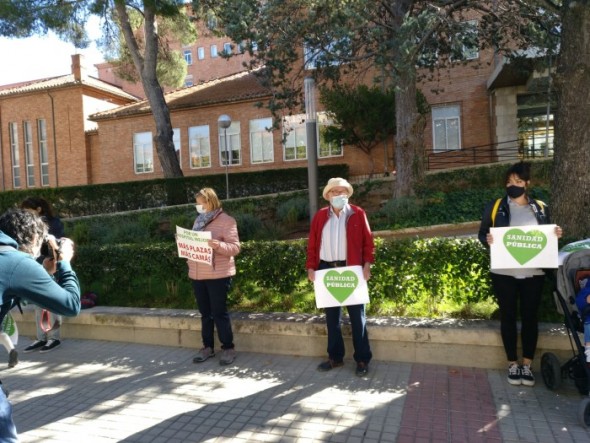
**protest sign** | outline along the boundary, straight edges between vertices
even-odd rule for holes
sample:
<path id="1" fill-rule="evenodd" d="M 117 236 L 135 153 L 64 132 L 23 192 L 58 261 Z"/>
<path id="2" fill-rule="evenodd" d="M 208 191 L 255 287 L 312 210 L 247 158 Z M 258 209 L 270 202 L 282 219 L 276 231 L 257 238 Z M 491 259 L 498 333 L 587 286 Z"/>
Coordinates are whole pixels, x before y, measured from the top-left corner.
<path id="1" fill-rule="evenodd" d="M 211 232 L 207 231 L 193 231 L 176 226 L 176 240 L 178 251 L 178 256 L 190 260 L 207 264 L 212 265 L 212 256 L 213 250 L 208 245 L 208 240 L 211 239 Z"/>
<path id="2" fill-rule="evenodd" d="M 556 224 L 550 225 L 519 226 L 499 228 L 490 228 L 494 240 L 490 246 L 491 262 L 491 269 L 528 268 L 558 268 L 558 241 L 555 231 Z"/>
<path id="3" fill-rule="evenodd" d="M 369 299 L 367 283 L 364 278 L 361 266 L 348 266 L 315 271 L 314 290 L 315 288 L 316 306 L 319 308 L 364 304 L 369 303 Z"/>

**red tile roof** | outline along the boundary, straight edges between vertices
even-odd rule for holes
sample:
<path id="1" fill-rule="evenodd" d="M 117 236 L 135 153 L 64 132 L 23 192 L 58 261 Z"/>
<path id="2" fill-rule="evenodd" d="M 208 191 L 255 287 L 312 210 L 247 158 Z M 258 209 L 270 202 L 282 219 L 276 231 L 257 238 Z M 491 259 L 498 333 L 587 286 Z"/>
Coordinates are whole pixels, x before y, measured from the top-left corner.
<path id="1" fill-rule="evenodd" d="M 270 89 L 262 85 L 259 78 L 254 73 L 243 71 L 238 73 L 193 86 L 184 88 L 165 94 L 165 99 L 170 111 L 184 109 L 196 108 L 214 104 L 238 102 L 249 100 L 262 99 L 271 95 Z M 150 103 L 145 99 L 144 101 L 123 106 L 110 110 L 97 113 L 90 116 L 90 120 L 103 120 L 126 116 L 151 113 Z"/>

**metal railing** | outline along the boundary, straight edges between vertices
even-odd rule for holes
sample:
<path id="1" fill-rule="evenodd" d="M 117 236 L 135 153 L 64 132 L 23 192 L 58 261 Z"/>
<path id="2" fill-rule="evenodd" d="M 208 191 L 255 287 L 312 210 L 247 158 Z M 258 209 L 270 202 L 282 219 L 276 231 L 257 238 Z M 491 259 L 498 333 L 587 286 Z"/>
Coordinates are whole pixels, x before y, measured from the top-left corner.
<path id="1" fill-rule="evenodd" d="M 520 140 L 512 140 L 504 142 L 471 147 L 458 150 L 452 150 L 440 152 L 427 151 L 426 156 L 426 170 L 443 169 L 447 169 L 457 167 L 511 161 L 516 161 L 526 159 L 552 157 L 554 152 L 552 148 L 546 150 L 544 145 L 528 147 L 523 147 Z"/>

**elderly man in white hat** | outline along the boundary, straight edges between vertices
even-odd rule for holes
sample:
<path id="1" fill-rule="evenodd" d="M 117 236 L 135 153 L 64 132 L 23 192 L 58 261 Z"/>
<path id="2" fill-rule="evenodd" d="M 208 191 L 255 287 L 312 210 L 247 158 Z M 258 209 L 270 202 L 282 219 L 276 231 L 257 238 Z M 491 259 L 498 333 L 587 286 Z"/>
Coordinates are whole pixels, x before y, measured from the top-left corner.
<path id="1" fill-rule="evenodd" d="M 353 189 L 350 183 L 342 178 L 331 178 L 323 190 L 323 197 L 331 204 L 317 211 L 312 220 L 308 244 L 306 267 L 310 281 L 314 281 L 316 270 L 338 267 L 359 265 L 363 267 L 363 273 L 366 280 L 370 279 L 370 267 L 374 260 L 374 243 L 369 224 L 364 210 L 357 206 L 349 204 L 348 199 L 353 195 Z M 353 357 L 356 363 L 356 376 L 367 376 L 370 361 L 372 357 L 366 325 L 365 306 L 363 304 L 347 306 L 352 329 L 354 352 Z M 342 308 L 338 306 L 325 308 L 328 337 L 328 360 L 318 366 L 318 371 L 326 371 L 342 366 L 345 350 L 341 329 Z"/>

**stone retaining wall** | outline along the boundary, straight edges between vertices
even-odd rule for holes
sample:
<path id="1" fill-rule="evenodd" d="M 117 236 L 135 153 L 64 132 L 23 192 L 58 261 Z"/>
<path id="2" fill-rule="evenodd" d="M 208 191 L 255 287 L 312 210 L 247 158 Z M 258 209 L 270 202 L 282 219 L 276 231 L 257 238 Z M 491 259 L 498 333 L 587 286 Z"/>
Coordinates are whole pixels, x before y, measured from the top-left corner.
<path id="1" fill-rule="evenodd" d="M 374 358 L 378 360 L 440 364 L 484 368 L 505 368 L 506 362 L 499 331 L 499 323 L 495 321 L 471 320 L 436 320 L 386 317 L 382 318 L 368 318 L 368 327 Z M 99 307 L 82 311 L 78 317 L 65 318 L 62 327 L 62 339 L 71 338 L 116 341 L 196 348 L 201 348 L 200 331 L 200 317 L 198 311 L 188 310 Z M 232 318 L 236 348 L 240 351 L 325 357 L 327 340 L 323 316 L 280 313 L 273 314 L 233 313 Z M 541 324 L 538 352 L 535 365 L 539 363 L 541 355 L 548 351 L 555 353 L 563 363 L 573 355 L 564 325 L 555 324 Z M 26 306 L 23 316 L 14 309 L 13 314 L 18 325 L 20 335 L 33 338 L 35 334 L 35 318 L 32 306 Z M 345 323 L 343 327 L 348 358 L 352 359 L 352 347 L 349 324 Z"/>

